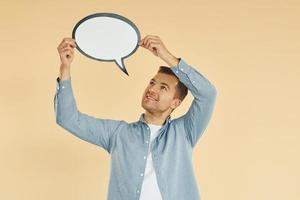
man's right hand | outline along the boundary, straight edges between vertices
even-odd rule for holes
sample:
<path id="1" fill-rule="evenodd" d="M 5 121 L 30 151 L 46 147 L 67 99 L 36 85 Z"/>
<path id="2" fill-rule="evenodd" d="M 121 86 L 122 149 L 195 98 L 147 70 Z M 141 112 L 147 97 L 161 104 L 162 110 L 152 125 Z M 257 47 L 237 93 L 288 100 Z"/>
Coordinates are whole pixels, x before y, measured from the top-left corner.
<path id="1" fill-rule="evenodd" d="M 70 68 L 71 62 L 73 61 L 74 57 L 74 48 L 76 47 L 75 40 L 72 38 L 64 38 L 57 48 L 57 50 L 58 50 L 61 62 L 61 68 Z"/>
<path id="2" fill-rule="evenodd" d="M 70 79 L 70 70 L 71 62 L 73 61 L 74 57 L 74 48 L 76 47 L 75 40 L 71 38 L 64 38 L 57 48 L 58 51 L 60 56 L 61 63 L 60 68 L 60 72 L 59 79 L 62 80 L 66 80 Z"/>

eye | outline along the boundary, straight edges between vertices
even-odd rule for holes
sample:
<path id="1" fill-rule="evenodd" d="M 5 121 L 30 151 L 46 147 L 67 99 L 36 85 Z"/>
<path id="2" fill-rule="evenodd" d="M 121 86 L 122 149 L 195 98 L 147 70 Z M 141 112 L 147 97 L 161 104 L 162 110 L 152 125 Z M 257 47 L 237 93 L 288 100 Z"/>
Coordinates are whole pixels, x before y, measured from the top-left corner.
<path id="1" fill-rule="evenodd" d="M 150 81 L 149 84 L 152 85 L 155 83 L 152 81 Z"/>
<path id="2" fill-rule="evenodd" d="M 161 90 L 162 89 L 166 91 L 167 89 L 165 86 L 161 86 Z"/>

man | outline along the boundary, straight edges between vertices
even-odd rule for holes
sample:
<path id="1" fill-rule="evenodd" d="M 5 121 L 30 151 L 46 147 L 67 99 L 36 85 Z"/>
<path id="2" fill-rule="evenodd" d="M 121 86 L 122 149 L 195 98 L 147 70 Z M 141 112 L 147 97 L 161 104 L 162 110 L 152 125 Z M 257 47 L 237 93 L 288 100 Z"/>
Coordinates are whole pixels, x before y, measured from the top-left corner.
<path id="1" fill-rule="evenodd" d="M 158 36 L 147 35 L 138 44 L 166 62 L 170 67 L 162 66 L 157 73 L 150 81 L 143 94 L 141 104 L 145 111 L 135 123 L 129 123 L 123 120 L 101 119 L 80 112 L 77 108 L 71 85 L 70 67 L 74 57 L 75 41 L 71 38 L 65 38 L 58 47 L 61 62 L 60 69 L 60 74 L 57 80 L 57 90 L 55 96 L 56 123 L 78 137 L 88 142 L 99 146 L 106 150 L 111 156 L 111 172 L 107 200 L 199 200 L 200 196 L 192 164 L 192 152 L 198 140 L 206 128 L 211 117 L 216 97 L 216 89 L 205 77 L 181 58 L 177 58 L 169 52 Z M 180 117 L 172 120 L 170 115 L 181 103 L 187 93 L 187 89 L 191 91 L 194 99 L 187 113 Z"/>

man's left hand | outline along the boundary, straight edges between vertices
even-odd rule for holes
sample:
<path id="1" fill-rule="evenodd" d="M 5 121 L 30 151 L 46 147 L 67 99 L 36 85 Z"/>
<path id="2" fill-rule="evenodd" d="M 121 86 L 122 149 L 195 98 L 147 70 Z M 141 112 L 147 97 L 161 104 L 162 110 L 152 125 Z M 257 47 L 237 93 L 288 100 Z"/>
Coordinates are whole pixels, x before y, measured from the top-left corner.
<path id="1" fill-rule="evenodd" d="M 143 47 L 151 51 L 154 55 L 159 57 L 169 64 L 171 66 L 178 64 L 179 60 L 169 52 L 159 37 L 154 35 L 148 35 L 142 39 L 138 44 Z"/>

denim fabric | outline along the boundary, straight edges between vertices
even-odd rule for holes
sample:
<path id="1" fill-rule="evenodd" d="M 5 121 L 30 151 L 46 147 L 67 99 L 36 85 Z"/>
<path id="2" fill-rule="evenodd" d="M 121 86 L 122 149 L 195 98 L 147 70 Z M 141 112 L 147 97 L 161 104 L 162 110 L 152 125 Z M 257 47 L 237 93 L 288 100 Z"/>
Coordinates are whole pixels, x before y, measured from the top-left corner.
<path id="1" fill-rule="evenodd" d="M 101 147 L 109 153 L 111 157 L 111 167 L 107 200 L 137 200 L 139 199 L 146 163 L 147 152 L 150 144 L 153 162 L 160 191 L 164 200 L 200 200 L 200 193 L 198 189 L 192 163 L 192 156 L 193 150 L 197 142 L 205 130 L 211 118 L 214 107 L 217 92 L 215 86 L 193 67 L 188 65 L 181 57 L 179 63 L 171 68 L 182 83 L 187 87 L 194 97 L 187 113 L 175 119 L 171 119 L 170 114 L 159 130 L 159 134 L 151 144 L 149 143 L 150 135 L 150 130 L 144 119 L 144 114 L 141 114 L 139 119 L 135 122 L 129 123 L 123 120 L 117 120 L 98 118 L 83 113 L 78 110 L 71 86 L 71 78 L 67 80 L 56 80 L 57 87 L 54 99 L 54 106 L 56 121 L 57 124 L 69 132 L 83 140 Z"/>

